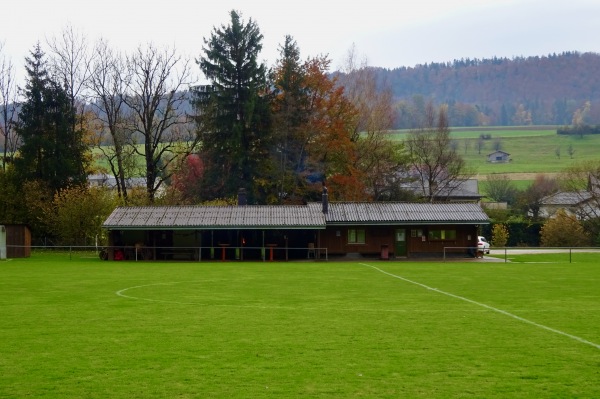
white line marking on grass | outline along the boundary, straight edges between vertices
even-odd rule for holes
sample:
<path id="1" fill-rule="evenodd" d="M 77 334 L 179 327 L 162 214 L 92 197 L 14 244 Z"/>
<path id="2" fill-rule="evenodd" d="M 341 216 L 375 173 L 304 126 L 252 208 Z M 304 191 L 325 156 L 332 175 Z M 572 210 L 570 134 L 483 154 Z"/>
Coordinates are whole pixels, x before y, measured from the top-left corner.
<path id="1" fill-rule="evenodd" d="M 170 282 L 168 283 L 156 283 L 136 286 L 125 288 L 116 292 L 116 295 L 119 296 L 130 299 L 142 300 L 146 301 L 155 302 L 160 302 L 173 303 L 173 301 L 168 301 L 152 299 L 140 297 L 132 296 L 124 294 L 124 292 L 135 289 L 147 287 L 151 286 L 164 285 L 169 285 L 178 284 L 182 282 Z M 175 302 L 178 303 L 182 303 L 180 302 Z"/>
<path id="2" fill-rule="evenodd" d="M 600 349 L 600 345 L 586 340 L 568 333 L 546 326 L 518 316 L 508 312 L 482 303 L 457 295 L 440 290 L 439 289 L 430 287 L 426 285 L 388 272 L 371 265 L 364 263 L 360 263 L 360 264 L 374 269 L 384 274 L 435 292 L 457 299 L 479 306 L 515 319 L 520 321 L 537 327 L 572 339 L 584 344 Z"/>

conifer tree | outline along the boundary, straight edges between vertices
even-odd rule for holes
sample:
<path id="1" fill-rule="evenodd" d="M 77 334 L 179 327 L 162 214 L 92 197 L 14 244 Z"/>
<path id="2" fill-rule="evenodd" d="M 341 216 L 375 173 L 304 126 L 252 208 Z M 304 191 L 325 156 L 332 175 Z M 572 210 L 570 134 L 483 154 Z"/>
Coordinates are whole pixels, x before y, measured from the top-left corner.
<path id="1" fill-rule="evenodd" d="M 86 153 L 87 149 L 82 140 L 82 132 L 74 130 L 74 120 L 76 115 L 68 94 L 64 88 L 50 77 L 47 71 L 44 55 L 38 43 L 26 61 L 27 81 L 24 93 L 25 99 L 20 110 L 17 131 L 23 143 L 19 150 L 19 154 L 15 162 L 16 173 L 21 181 L 32 181 L 36 180 L 42 182 L 54 192 L 70 185 L 80 184 L 86 182 Z"/>
<path id="2" fill-rule="evenodd" d="M 273 89 L 272 107 L 273 119 L 273 131 L 275 143 L 273 154 L 274 160 L 278 166 L 277 175 L 277 182 L 278 198 L 280 202 L 289 201 L 293 202 L 305 197 L 307 180 L 303 175 L 306 169 L 308 136 L 306 125 L 309 119 L 309 94 L 306 84 L 306 67 L 300 60 L 300 51 L 295 40 L 290 36 L 286 36 L 284 44 L 280 48 L 280 57 L 272 71 L 270 78 Z"/>
<path id="3" fill-rule="evenodd" d="M 241 187 L 246 189 L 250 202 L 266 202 L 267 193 L 273 191 L 272 168 L 268 161 L 270 140 L 269 115 L 266 81 L 266 66 L 258 61 L 258 55 L 262 48 L 262 35 L 255 21 L 244 22 L 237 11 L 231 11 L 229 25 L 214 29 L 209 38 L 204 40 L 203 54 L 198 61 L 199 67 L 211 84 L 196 91 L 196 103 L 198 115 L 198 122 L 202 137 L 202 157 L 205 167 L 202 185 L 204 199 L 224 198 L 234 196 Z"/>

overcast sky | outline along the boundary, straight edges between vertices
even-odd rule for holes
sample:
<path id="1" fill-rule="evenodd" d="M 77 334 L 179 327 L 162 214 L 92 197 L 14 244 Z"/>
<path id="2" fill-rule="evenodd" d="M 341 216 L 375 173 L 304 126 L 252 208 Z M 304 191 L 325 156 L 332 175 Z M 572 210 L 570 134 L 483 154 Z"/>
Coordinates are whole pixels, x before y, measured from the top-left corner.
<path id="1" fill-rule="evenodd" d="M 0 42 L 4 43 L 4 55 L 11 58 L 19 75 L 24 75 L 23 60 L 38 40 L 46 48 L 46 41 L 60 34 L 68 26 L 85 35 L 91 43 L 100 37 L 106 38 L 113 47 L 128 51 L 142 44 L 151 42 L 159 46 L 173 46 L 183 55 L 195 58 L 201 53 L 203 38 L 208 37 L 214 27 L 229 23 L 229 11 L 233 9 L 240 11 L 245 22 L 251 18 L 256 21 L 264 37 L 262 57 L 270 67 L 278 57 L 278 48 L 288 33 L 297 41 L 303 59 L 321 54 L 329 54 L 334 70 L 341 66 L 349 49 L 354 45 L 357 53 L 370 65 L 390 68 L 465 58 L 482 58 L 544 55 L 566 51 L 600 52 L 600 0 L 379 0 L 355 1 L 306 0 L 288 1 L 244 0 L 215 0 L 211 1 L 171 0 L 156 1 L 152 0 L 9 0 L 2 5 L 3 17 L 0 26 Z"/>

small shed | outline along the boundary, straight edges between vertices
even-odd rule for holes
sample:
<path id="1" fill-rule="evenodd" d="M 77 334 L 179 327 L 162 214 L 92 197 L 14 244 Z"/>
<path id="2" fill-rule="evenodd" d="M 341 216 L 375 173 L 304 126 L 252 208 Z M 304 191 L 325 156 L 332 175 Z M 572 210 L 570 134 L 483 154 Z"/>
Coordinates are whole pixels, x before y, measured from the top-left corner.
<path id="1" fill-rule="evenodd" d="M 497 150 L 487 155 L 487 162 L 494 163 L 506 163 L 511 161 L 510 154 L 506 152 L 499 150 Z"/>
<path id="2" fill-rule="evenodd" d="M 21 258 L 30 257 L 31 253 L 31 231 L 27 225 L 17 224 L 8 224 L 4 225 L 6 237 L 6 258 Z"/>
<path id="3" fill-rule="evenodd" d="M 1 225 L 0 226 L 0 260 L 7 259 L 6 242 L 6 230 L 5 226 Z"/>

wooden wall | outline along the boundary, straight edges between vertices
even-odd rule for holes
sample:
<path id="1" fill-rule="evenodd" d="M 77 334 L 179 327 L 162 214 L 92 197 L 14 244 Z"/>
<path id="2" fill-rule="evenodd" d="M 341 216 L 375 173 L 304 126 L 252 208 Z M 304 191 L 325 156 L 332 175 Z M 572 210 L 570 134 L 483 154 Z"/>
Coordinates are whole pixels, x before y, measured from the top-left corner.
<path id="1" fill-rule="evenodd" d="M 359 226 L 331 226 L 320 233 L 319 248 L 328 248 L 328 253 L 332 255 L 342 255 L 350 253 L 356 253 L 364 255 L 377 255 L 381 253 L 382 246 L 387 245 L 390 255 L 395 255 L 395 235 L 396 229 L 406 229 L 406 236 L 407 256 L 434 255 L 442 255 L 445 247 L 477 247 L 477 225 L 447 225 L 425 226 L 421 225 L 393 226 Z M 456 230 L 456 239 L 448 240 L 429 240 L 429 229 L 435 229 Z M 354 244 L 348 243 L 348 229 L 365 229 L 365 244 Z M 469 250 L 465 248 L 446 250 L 447 253 L 469 254 Z"/>
<path id="2" fill-rule="evenodd" d="M 19 258 L 30 257 L 31 251 L 31 233 L 29 227 L 25 225 L 5 225 L 6 229 L 7 258 Z"/>

